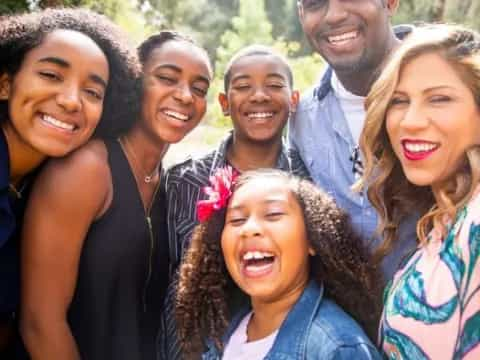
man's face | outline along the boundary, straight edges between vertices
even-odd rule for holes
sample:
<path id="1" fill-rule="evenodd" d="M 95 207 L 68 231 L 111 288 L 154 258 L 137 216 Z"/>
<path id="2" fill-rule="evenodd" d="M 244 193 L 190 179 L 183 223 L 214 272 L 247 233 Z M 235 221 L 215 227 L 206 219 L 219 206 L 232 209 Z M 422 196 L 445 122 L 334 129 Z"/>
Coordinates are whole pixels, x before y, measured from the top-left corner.
<path id="1" fill-rule="evenodd" d="M 299 0 L 298 5 L 300 19 L 305 34 L 313 48 L 329 63 L 332 68 L 338 72 L 355 72 L 361 70 L 375 69 L 384 59 L 391 47 L 391 34 L 389 18 L 396 10 L 399 0 Z"/>

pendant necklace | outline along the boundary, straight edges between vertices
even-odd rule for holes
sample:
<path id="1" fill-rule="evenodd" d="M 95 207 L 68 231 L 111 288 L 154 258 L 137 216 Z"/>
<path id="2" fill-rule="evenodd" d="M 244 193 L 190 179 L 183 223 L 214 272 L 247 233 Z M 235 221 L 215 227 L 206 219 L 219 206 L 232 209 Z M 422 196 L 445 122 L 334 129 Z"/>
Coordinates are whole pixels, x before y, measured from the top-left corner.
<path id="1" fill-rule="evenodd" d="M 11 183 L 9 183 L 9 190 L 15 195 L 17 199 L 21 199 L 22 198 L 21 189 L 20 191 L 18 190 L 17 189 L 15 185 Z"/>
<path id="2" fill-rule="evenodd" d="M 132 155 L 132 159 L 137 168 L 139 168 L 142 172 L 143 177 L 143 181 L 148 184 L 149 182 L 150 184 L 154 177 L 159 171 L 159 168 L 160 162 L 156 165 L 153 171 L 149 174 L 140 164 L 140 162 L 136 156 L 135 151 L 134 153 L 133 148 L 126 137 L 124 135 L 122 138 L 118 138 L 118 141 L 126 153 L 128 153 Z"/>

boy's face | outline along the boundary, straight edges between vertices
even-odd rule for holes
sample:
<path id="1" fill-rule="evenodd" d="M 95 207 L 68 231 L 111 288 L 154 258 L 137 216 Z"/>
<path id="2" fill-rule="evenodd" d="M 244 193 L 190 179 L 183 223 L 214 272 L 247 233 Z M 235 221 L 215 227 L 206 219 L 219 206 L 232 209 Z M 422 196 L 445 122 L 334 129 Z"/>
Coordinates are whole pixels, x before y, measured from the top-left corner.
<path id="1" fill-rule="evenodd" d="M 231 68 L 231 75 L 227 94 L 219 94 L 219 101 L 225 115 L 229 115 L 232 119 L 236 138 L 241 141 L 252 142 L 269 142 L 280 141 L 284 127 L 291 111 L 294 111 L 298 102 L 298 92 L 292 90 L 288 80 L 288 74 L 286 66 L 280 59 L 273 55 L 251 55 L 240 58 Z"/>

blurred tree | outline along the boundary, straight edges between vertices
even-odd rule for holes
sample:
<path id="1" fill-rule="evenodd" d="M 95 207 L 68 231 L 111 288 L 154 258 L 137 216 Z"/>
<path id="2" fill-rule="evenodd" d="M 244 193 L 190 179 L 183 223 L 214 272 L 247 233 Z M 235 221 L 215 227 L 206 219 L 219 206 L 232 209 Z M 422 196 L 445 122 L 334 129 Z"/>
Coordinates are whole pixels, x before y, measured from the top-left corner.
<path id="1" fill-rule="evenodd" d="M 220 40 L 221 35 L 229 28 L 231 18 L 237 14 L 239 1 L 233 0 L 140 0 L 139 7 L 143 12 L 148 22 L 157 30 L 166 29 L 175 29 L 191 35 L 206 48 L 212 58 L 214 58 L 216 53 L 216 48 Z"/>
<path id="2" fill-rule="evenodd" d="M 297 54 L 300 47 L 298 42 L 286 41 L 282 36 L 274 37 L 273 32 L 273 27 L 267 15 L 265 0 L 239 0 L 239 14 L 231 19 L 231 29 L 227 30 L 221 38 L 220 44 L 217 51 L 216 64 L 216 76 L 209 93 L 210 103 L 214 103 L 214 106 L 209 108 L 209 112 L 207 116 L 214 125 L 221 126 L 226 126 L 230 124 L 230 119 L 223 116 L 222 112 L 216 101 L 216 97 L 219 92 L 223 91 L 223 76 L 226 65 L 233 55 L 239 50 L 244 47 L 254 43 L 272 46 L 287 57 L 291 65 L 295 80 L 295 88 L 302 90 L 316 82 L 316 79 L 321 71 L 322 61 L 318 55 L 310 56 L 304 56 L 293 58 L 292 55 Z"/>
<path id="3" fill-rule="evenodd" d="M 394 18 L 394 23 L 413 23 L 436 22 L 458 23 L 475 29 L 479 32 L 480 28 L 480 0 L 402 0 L 397 13 Z"/>
<path id="4" fill-rule="evenodd" d="M 27 0 L 1 0 L 0 5 L 0 15 L 3 15 L 16 12 L 28 10 L 29 6 L 29 4 Z"/>

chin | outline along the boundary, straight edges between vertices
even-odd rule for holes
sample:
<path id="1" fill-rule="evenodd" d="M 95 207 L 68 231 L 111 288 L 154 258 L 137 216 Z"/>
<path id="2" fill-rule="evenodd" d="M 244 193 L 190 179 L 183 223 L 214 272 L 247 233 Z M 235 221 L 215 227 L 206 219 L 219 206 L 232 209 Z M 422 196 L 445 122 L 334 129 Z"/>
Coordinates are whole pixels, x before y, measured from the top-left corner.
<path id="1" fill-rule="evenodd" d="M 37 152 L 42 154 L 46 157 L 62 157 L 67 155 L 72 152 L 76 149 L 80 147 L 80 145 L 74 147 L 68 146 L 52 146 L 52 144 L 47 144 L 45 145 L 39 145 L 34 148 L 38 151 Z"/>
<path id="2" fill-rule="evenodd" d="M 430 178 L 432 177 L 416 176 L 406 176 L 407 180 L 412 184 L 419 187 L 424 186 L 430 186 L 434 183 L 434 179 Z"/>

